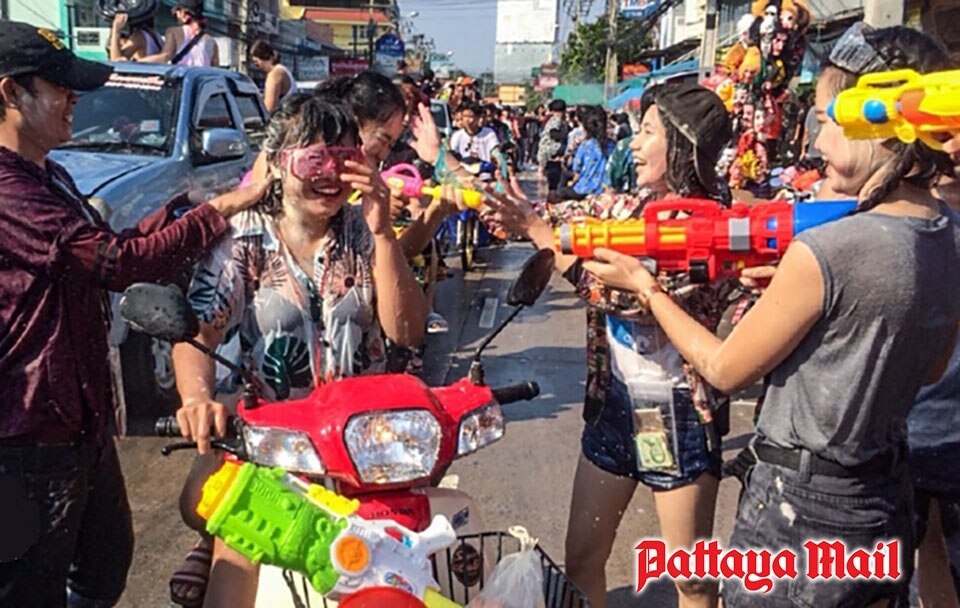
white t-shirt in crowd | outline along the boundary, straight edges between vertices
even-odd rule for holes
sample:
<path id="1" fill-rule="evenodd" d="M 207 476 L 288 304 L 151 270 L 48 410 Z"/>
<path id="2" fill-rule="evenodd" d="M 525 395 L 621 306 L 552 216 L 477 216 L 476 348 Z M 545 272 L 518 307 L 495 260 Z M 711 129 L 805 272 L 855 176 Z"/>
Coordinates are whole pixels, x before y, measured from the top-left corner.
<path id="1" fill-rule="evenodd" d="M 482 127 L 476 134 L 471 135 L 462 129 L 454 133 L 450 141 L 450 149 L 462 159 L 472 157 L 491 163 L 493 150 L 499 146 L 499 140 L 494 130 L 488 127 Z"/>

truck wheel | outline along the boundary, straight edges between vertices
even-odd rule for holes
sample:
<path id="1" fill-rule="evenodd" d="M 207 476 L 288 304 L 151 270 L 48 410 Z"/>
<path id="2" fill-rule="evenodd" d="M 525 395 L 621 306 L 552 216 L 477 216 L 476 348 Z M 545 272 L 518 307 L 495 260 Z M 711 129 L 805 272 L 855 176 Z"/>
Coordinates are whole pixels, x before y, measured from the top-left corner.
<path id="1" fill-rule="evenodd" d="M 153 421 L 158 417 L 174 413 L 179 405 L 179 397 L 176 391 L 172 360 L 172 348 L 170 344 L 131 330 L 126 340 L 120 347 L 123 382 L 127 412 L 127 426 L 132 434 L 138 434 L 140 428 L 152 429 Z"/>

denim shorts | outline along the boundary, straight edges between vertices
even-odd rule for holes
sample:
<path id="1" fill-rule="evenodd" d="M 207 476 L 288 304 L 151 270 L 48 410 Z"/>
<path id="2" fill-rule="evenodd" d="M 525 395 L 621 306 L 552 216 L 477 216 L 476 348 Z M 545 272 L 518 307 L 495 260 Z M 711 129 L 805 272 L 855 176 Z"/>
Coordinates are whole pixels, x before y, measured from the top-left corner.
<path id="1" fill-rule="evenodd" d="M 719 441 L 708 452 L 705 429 L 698 419 L 689 390 L 674 390 L 674 413 L 676 422 L 679 457 L 679 474 L 675 475 L 666 472 L 640 471 L 637 464 L 637 450 L 634 440 L 631 402 L 626 385 L 614 378 L 607 390 L 604 405 L 596 423 L 586 423 L 581 439 L 582 453 L 592 464 L 605 471 L 618 476 L 631 478 L 655 490 L 669 490 L 688 485 L 705 472 L 720 480 L 722 459 Z"/>
<path id="2" fill-rule="evenodd" d="M 912 491 L 906 468 L 903 464 L 888 474 L 853 479 L 811 475 L 805 482 L 800 472 L 761 461 L 749 469 L 741 496 L 730 546 L 744 549 L 765 547 L 775 551 L 787 548 L 797 553 L 798 577 L 775 582 L 773 590 L 763 593 L 746 591 L 739 581 L 724 581 L 721 588 L 724 604 L 728 608 L 861 608 L 883 599 L 891 600 L 890 606 L 909 606 L 907 592 L 913 568 L 913 510 Z M 811 579 L 807 577 L 806 553 L 802 544 L 808 540 L 841 540 L 852 550 L 859 547 L 872 551 L 878 542 L 900 540 L 900 569 L 903 574 L 898 581 L 852 578 Z"/>

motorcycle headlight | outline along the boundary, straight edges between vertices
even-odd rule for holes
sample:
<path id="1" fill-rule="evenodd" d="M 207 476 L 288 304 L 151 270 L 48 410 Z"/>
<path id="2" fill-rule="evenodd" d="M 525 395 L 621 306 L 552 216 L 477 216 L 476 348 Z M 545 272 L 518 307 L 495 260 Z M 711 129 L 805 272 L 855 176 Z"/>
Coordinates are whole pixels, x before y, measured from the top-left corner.
<path id="1" fill-rule="evenodd" d="M 249 460 L 259 465 L 280 467 L 288 471 L 317 475 L 325 474 L 326 470 L 309 436 L 303 432 L 268 427 L 244 426 L 243 436 Z"/>
<path id="2" fill-rule="evenodd" d="M 458 455 L 464 455 L 478 450 L 502 438 L 504 434 L 505 426 L 501 407 L 497 402 L 474 411 L 461 421 L 458 440 Z"/>
<path id="3" fill-rule="evenodd" d="M 345 436 L 348 450 L 362 481 L 366 483 L 383 484 L 399 483 L 427 477 L 432 473 L 438 460 L 441 438 L 440 424 L 431 413 L 423 410 L 408 410 L 359 416 L 350 420 L 346 427 Z"/>

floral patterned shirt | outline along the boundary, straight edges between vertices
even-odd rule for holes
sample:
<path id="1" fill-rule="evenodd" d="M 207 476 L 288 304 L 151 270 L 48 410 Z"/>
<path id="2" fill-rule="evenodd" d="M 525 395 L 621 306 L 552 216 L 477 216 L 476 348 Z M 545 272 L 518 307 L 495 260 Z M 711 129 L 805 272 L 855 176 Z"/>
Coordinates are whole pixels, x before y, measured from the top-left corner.
<path id="1" fill-rule="evenodd" d="M 345 377 L 385 371 L 385 344 L 376 314 L 376 297 L 372 273 L 374 240 L 357 206 L 347 205 L 334 217 L 314 262 L 312 277 L 302 270 L 278 236 L 273 218 L 257 208 L 243 212 L 230 219 L 232 233 L 198 265 L 187 295 L 200 320 L 225 332 L 220 354 L 255 372 L 263 385 L 273 393 L 264 397 L 277 400 L 305 398 L 316 386 Z M 223 390 L 235 390 L 237 378 L 230 378 Z"/>
<path id="2" fill-rule="evenodd" d="M 634 295 L 605 287 L 591 275 L 583 270 L 578 261 L 564 275 L 574 286 L 579 296 L 589 304 L 587 311 L 587 379 L 584 417 L 590 422 L 599 416 L 612 375 L 610 348 L 608 333 L 608 315 L 635 321 L 638 326 L 651 326 L 656 332 L 661 332 L 652 315 L 643 311 Z M 692 284 L 684 274 L 661 275 L 657 278 L 674 300 L 699 322 L 715 332 L 729 301 L 729 297 L 736 285 L 735 280 L 725 280 L 710 284 Z M 644 205 L 654 197 L 645 189 L 638 194 L 606 194 L 579 201 L 570 201 L 539 208 L 552 225 L 581 219 L 586 216 L 602 220 L 626 220 L 640 217 Z M 681 386 L 690 390 L 693 402 L 702 423 L 707 424 L 713 420 L 713 412 L 730 401 L 727 397 L 703 381 L 695 370 L 686 361 L 681 361 L 683 380 Z"/>

